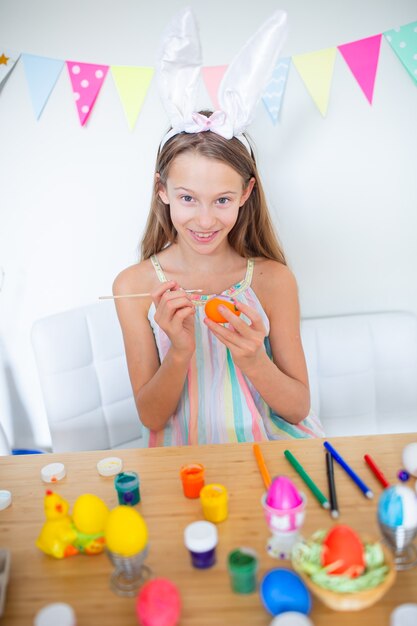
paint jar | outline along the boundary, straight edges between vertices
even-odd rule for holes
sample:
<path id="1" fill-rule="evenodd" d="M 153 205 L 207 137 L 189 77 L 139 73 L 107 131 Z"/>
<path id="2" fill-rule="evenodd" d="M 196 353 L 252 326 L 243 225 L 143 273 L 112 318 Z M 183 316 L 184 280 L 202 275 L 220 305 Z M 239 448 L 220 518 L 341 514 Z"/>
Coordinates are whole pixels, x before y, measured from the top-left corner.
<path id="1" fill-rule="evenodd" d="M 180 475 L 182 482 L 184 495 L 188 498 L 199 498 L 200 492 L 204 485 L 204 466 L 198 463 L 193 463 L 184 466 L 181 468 Z"/>
<path id="2" fill-rule="evenodd" d="M 241 547 L 229 553 L 228 558 L 228 569 L 230 576 L 232 590 L 236 593 L 243 594 L 248 594 L 255 591 L 257 585 L 256 578 L 258 566 L 257 553 L 249 548 Z"/>
<path id="3" fill-rule="evenodd" d="M 114 483 L 118 496 L 118 501 L 120 505 L 128 505 L 132 506 L 140 502 L 139 483 L 139 478 L 137 473 L 132 471 L 118 473 L 115 478 Z"/>
<path id="4" fill-rule="evenodd" d="M 226 489 L 223 485 L 217 484 L 210 484 L 203 487 L 200 493 L 200 498 L 205 519 L 216 524 L 223 521 L 228 517 L 228 494 Z"/>
<path id="5" fill-rule="evenodd" d="M 204 569 L 211 567 L 216 562 L 216 548 L 218 541 L 218 535 L 216 526 L 210 522 L 204 521 L 198 521 L 190 524 L 185 528 L 184 535 L 184 542 L 190 553 L 192 564 L 195 568 Z"/>

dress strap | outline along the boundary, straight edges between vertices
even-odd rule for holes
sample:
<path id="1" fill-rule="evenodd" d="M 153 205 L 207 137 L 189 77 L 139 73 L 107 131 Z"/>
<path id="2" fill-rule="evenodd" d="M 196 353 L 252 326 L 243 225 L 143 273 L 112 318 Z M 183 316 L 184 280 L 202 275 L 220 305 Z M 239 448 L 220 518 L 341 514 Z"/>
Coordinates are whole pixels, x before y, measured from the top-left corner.
<path id="1" fill-rule="evenodd" d="M 253 275 L 254 265 L 254 259 L 250 257 L 247 261 L 247 265 L 246 274 L 244 279 L 241 285 L 245 288 L 249 287 L 251 284 Z"/>
<path id="2" fill-rule="evenodd" d="M 167 280 L 158 260 L 156 255 L 151 255 L 150 259 L 154 268 L 160 282 L 167 282 Z"/>

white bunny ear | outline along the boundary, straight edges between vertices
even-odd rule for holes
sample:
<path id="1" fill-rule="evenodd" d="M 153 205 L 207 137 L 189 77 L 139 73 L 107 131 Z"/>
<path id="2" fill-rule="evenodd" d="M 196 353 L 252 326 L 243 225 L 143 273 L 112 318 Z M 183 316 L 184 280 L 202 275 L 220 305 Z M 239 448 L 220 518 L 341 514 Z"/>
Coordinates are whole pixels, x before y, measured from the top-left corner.
<path id="1" fill-rule="evenodd" d="M 273 14 L 248 41 L 232 61 L 225 73 L 219 88 L 218 98 L 221 109 L 227 114 L 228 121 L 233 127 L 233 135 L 238 136 L 245 130 L 252 120 L 256 106 L 272 74 L 287 34 L 287 13 L 280 10 Z"/>
<path id="2" fill-rule="evenodd" d="M 183 130 L 184 120 L 191 119 L 192 114 L 195 110 L 197 98 L 198 84 L 202 60 L 201 49 L 197 25 L 191 9 L 187 7 L 178 13 L 173 19 L 164 32 L 158 58 L 156 72 L 161 99 L 168 114 L 173 129 Z"/>

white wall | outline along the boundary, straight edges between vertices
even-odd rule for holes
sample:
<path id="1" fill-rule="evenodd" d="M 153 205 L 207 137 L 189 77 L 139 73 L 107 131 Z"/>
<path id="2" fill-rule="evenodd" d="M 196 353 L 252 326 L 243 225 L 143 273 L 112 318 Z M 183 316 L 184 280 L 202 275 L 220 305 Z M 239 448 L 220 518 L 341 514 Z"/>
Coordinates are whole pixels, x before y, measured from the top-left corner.
<path id="1" fill-rule="evenodd" d="M 34 119 L 22 62 L 18 63 L 0 95 L 0 264 L 7 274 L 0 298 L 0 419 L 14 445 L 49 444 L 49 436 L 29 336 L 34 319 L 95 301 L 99 295 L 110 293 L 112 280 L 121 269 L 137 260 L 137 247 L 147 216 L 155 152 L 168 121 L 152 84 L 134 132 L 129 131 L 113 81 L 109 75 L 86 128 L 79 125 L 65 67 L 39 122 Z M 416 155 L 417 135 L 417 88 L 383 38 L 372 108 L 338 54 L 327 118 L 323 120 L 295 70 L 291 67 L 280 122 L 275 128 L 261 104 L 250 131 L 258 149 L 258 159 L 274 217 L 290 263 L 298 278 L 303 316 L 399 309 L 417 311 L 416 268 L 417 196 Z M 57 58 L 118 65 L 153 65 L 160 34 L 170 17 L 185 4 L 180 0 L 118 0 L 36 0 L 0 0 L 0 45 L 23 52 Z M 290 31 L 282 56 L 309 52 L 370 36 L 417 19 L 416 0 L 323 0 L 195 1 L 190 2 L 199 21 L 205 65 L 227 64 L 257 26 L 279 6 L 288 10 Z M 201 104 L 210 104 L 202 87 Z"/>

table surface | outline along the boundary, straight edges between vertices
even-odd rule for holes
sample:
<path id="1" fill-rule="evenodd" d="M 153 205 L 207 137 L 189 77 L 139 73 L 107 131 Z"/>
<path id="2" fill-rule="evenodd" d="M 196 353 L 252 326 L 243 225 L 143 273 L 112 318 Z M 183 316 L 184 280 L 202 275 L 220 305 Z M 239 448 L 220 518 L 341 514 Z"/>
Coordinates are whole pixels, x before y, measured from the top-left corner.
<path id="1" fill-rule="evenodd" d="M 40 607 L 53 602 L 67 602 L 75 609 L 78 626 L 122 626 L 137 625 L 134 598 L 121 598 L 110 591 L 109 580 L 113 568 L 105 553 L 95 556 L 78 555 L 61 560 L 50 558 L 36 548 L 35 542 L 44 522 L 43 502 L 46 486 L 40 478 L 41 467 L 50 462 L 64 462 L 67 476 L 54 486 L 54 490 L 70 502 L 70 508 L 81 493 L 93 493 L 102 498 L 111 509 L 118 504 L 112 478 L 101 477 L 96 470 L 96 461 L 113 454 L 123 459 L 124 469 L 136 471 L 140 477 L 141 503 L 136 507 L 148 524 L 150 547 L 147 563 L 157 577 L 168 577 L 178 586 L 182 599 L 181 626 L 239 625 L 266 626 L 273 620 L 263 607 L 258 592 L 248 595 L 237 595 L 231 591 L 226 565 L 227 553 L 236 547 L 247 546 L 256 550 L 260 558 L 259 581 L 267 571 L 279 566 L 290 567 L 289 561 L 276 561 L 268 555 L 265 548 L 269 534 L 260 501 L 265 489 L 253 454 L 252 444 L 226 444 L 158 449 L 133 449 L 42 455 L 0 457 L 0 488 L 12 491 L 13 502 L 10 507 L 0 512 L 0 546 L 12 549 L 11 572 L 4 615 L 0 622 L 11 626 L 30 625 Z M 359 532 L 380 538 L 376 516 L 377 501 L 382 488 L 363 460 L 364 453 L 370 453 L 391 483 L 396 481 L 404 445 L 417 439 L 415 434 L 336 438 L 329 440 L 374 491 L 374 500 L 366 499 L 339 465 L 335 464 L 335 474 L 340 513 L 339 523 L 348 524 Z M 183 495 L 179 475 L 180 466 L 189 462 L 202 462 L 206 469 L 206 484 L 216 482 L 224 484 L 229 492 L 229 518 L 218 525 L 219 537 L 216 566 L 207 570 L 192 569 L 188 553 L 183 543 L 183 532 L 187 524 L 203 518 L 200 501 L 187 499 Z M 303 532 L 306 537 L 319 528 L 328 529 L 335 523 L 307 489 L 283 455 L 286 448 L 292 451 L 322 490 L 327 493 L 324 449 L 322 440 L 292 440 L 262 443 L 261 448 L 271 475 L 286 474 L 307 494 L 307 512 Z M 394 586 L 374 607 L 355 613 L 334 613 L 314 597 L 311 618 L 316 626 L 352 625 L 388 626 L 390 612 L 399 604 L 417 601 L 417 568 L 398 574 Z M 414 488 L 415 478 L 407 483 Z"/>

